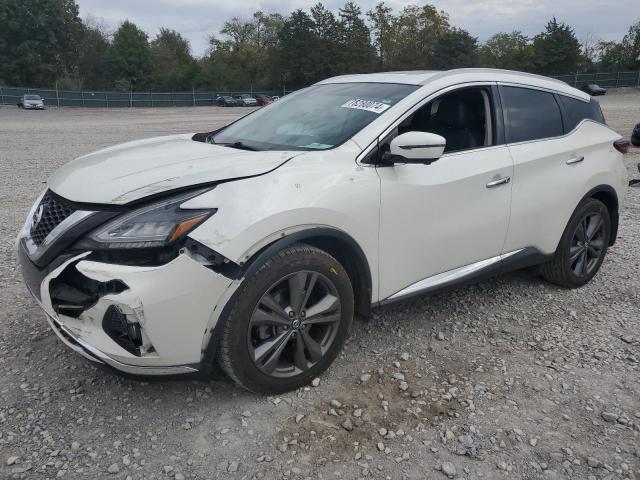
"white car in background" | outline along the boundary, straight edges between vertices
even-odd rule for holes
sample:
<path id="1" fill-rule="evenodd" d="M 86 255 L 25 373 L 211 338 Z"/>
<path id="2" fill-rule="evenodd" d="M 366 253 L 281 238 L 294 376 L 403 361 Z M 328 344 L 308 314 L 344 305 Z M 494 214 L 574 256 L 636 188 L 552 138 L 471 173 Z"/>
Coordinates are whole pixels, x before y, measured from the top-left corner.
<path id="1" fill-rule="evenodd" d="M 42 110 L 45 108 L 44 101 L 40 95 L 34 94 L 26 94 L 22 96 L 17 104 L 19 108 L 27 109 L 31 109 Z"/>
<path id="2" fill-rule="evenodd" d="M 78 158 L 59 169 L 35 203 L 17 240 L 25 282 L 62 341 L 88 358 L 129 373 L 155 375 L 207 371 L 216 361 L 241 386 L 256 392 L 281 392 L 304 386 L 330 366 L 342 348 L 354 315 L 367 316 L 372 307 L 538 263 L 544 278 L 564 287 L 577 288 L 593 279 L 615 239 L 626 183 L 619 135 L 607 127 L 597 102 L 581 91 L 549 78 L 501 70 L 464 69 L 441 72 L 407 72 L 342 76 L 318 82 L 213 132 L 161 137 L 122 144 Z"/>
<path id="3" fill-rule="evenodd" d="M 248 94 L 242 94 L 238 95 L 235 95 L 233 98 L 240 102 L 245 106 L 257 106 L 258 104 L 257 100 L 253 97 Z"/>

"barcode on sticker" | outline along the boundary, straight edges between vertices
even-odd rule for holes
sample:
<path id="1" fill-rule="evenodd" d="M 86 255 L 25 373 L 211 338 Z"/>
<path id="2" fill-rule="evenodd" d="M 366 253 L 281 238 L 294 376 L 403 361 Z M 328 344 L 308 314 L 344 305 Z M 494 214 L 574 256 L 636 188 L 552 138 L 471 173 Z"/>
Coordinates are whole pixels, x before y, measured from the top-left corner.
<path id="1" fill-rule="evenodd" d="M 359 99 L 353 99 L 348 101 L 340 107 L 349 108 L 369 111 L 374 113 L 379 114 L 383 112 L 391 106 L 384 103 L 371 100 Z"/>

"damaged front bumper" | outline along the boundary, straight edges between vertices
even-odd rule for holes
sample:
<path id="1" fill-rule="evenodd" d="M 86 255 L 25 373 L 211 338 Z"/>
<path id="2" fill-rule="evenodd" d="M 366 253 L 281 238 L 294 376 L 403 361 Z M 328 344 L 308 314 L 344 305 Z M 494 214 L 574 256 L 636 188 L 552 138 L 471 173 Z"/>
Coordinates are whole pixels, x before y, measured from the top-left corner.
<path id="1" fill-rule="evenodd" d="M 106 364 L 122 372 L 139 375 L 167 375 L 191 373 L 202 369 L 204 354 L 221 311 L 238 282 L 212 270 L 184 251 L 164 266 L 134 266 L 105 263 L 91 260 L 88 252 L 66 258 L 53 268 L 40 269 L 30 261 L 24 247 L 19 243 L 18 252 L 24 278 L 28 288 L 46 314 L 50 326 L 65 344 L 90 360 Z M 96 285 L 95 292 L 83 298 L 73 285 L 73 281 Z M 72 303 L 74 291 L 82 301 Z"/>

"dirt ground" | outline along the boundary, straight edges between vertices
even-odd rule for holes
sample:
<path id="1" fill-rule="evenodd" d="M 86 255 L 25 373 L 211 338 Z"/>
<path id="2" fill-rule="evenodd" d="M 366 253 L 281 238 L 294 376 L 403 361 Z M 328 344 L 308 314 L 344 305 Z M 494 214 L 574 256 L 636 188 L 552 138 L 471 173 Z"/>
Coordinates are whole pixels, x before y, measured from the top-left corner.
<path id="1" fill-rule="evenodd" d="M 210 130 L 238 116 L 244 109 L 194 108 L 115 110 L 65 109 L 36 112 L 0 107 L 0 327 L 0 478 L 231 479 L 265 478 L 374 479 L 640 479 L 640 188 L 629 188 L 617 241 L 595 280 L 580 290 L 567 291 L 548 284 L 527 270 L 448 292 L 375 310 L 369 322 L 356 322 L 344 352 L 316 386 L 276 397 L 253 396 L 222 377 L 210 380 L 144 381 L 124 378 L 86 360 L 60 344 L 22 284 L 14 253 L 14 240 L 31 205 L 53 170 L 74 157 L 118 142 L 164 134 Z M 640 118 L 640 90 L 611 92 L 600 100 L 610 126 L 627 137 Z M 640 149 L 633 149 L 625 159 L 631 178 L 639 178 Z"/>

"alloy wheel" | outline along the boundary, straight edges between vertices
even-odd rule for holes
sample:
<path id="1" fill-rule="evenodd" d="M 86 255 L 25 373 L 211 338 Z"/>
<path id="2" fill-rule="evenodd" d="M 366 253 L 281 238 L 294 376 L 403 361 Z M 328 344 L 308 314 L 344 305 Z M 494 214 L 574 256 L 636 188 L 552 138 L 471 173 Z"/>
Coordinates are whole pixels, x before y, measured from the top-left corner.
<path id="1" fill-rule="evenodd" d="M 247 339 L 250 356 L 257 368 L 265 374 L 273 377 L 286 378 L 301 374 L 318 363 L 330 348 L 336 336 L 341 317 L 341 308 L 340 299 L 335 286 L 328 278 L 318 272 L 303 270 L 286 276 L 271 286 L 262 296 L 253 312 L 249 323 Z"/>
<path id="2" fill-rule="evenodd" d="M 605 223 L 603 217 L 600 213 L 590 213 L 581 219 L 577 226 L 571 241 L 569 255 L 569 262 L 572 272 L 579 277 L 585 277 L 592 273 L 597 266 L 605 248 Z"/>

